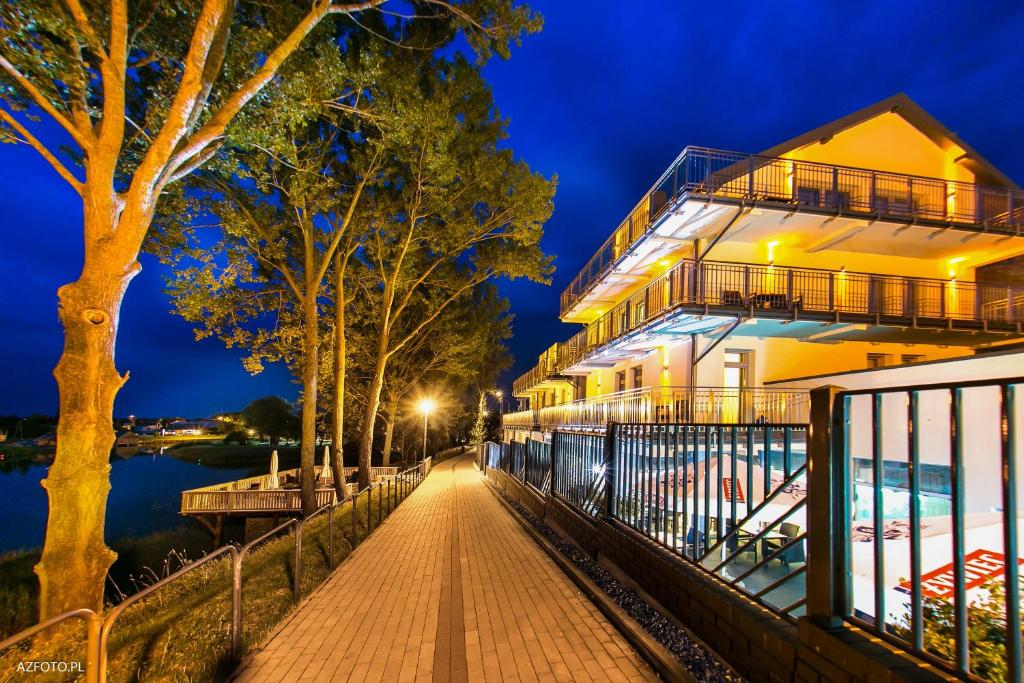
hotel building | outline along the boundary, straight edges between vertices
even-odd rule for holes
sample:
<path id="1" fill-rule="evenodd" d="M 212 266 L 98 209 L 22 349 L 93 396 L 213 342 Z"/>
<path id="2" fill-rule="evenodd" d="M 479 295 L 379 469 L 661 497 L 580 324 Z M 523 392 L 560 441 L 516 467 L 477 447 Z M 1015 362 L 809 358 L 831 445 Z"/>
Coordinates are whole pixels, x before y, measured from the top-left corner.
<path id="1" fill-rule="evenodd" d="M 522 410 L 504 416 L 506 440 L 521 439 L 531 432 L 619 422 L 807 422 L 807 392 L 786 388 L 798 378 L 975 355 L 1024 339 L 1024 190 L 906 96 L 899 94 L 754 155 L 687 146 L 561 293 L 560 318 L 582 326 L 578 333 L 543 352 L 537 365 L 513 382 Z"/>

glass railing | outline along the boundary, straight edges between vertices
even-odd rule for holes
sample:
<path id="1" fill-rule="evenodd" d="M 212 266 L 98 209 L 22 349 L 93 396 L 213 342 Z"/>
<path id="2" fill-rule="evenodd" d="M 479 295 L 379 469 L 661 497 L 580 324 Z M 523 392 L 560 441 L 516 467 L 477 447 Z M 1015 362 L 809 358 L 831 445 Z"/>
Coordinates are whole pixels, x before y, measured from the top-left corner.
<path id="1" fill-rule="evenodd" d="M 871 216 L 879 219 L 926 222 L 948 225 L 981 226 L 996 232 L 1016 234 L 1024 224 L 1024 191 L 956 181 L 693 147 L 687 147 L 561 294 L 560 310 L 563 316 L 646 234 L 671 203 L 686 195 L 783 205 L 798 209 Z"/>
<path id="2" fill-rule="evenodd" d="M 745 422 L 756 423 L 792 423 L 807 422 L 809 415 L 808 393 L 802 390 L 751 388 L 665 386 L 635 389 L 504 415 L 504 426 L 577 429 L 603 429 L 608 422 L 667 423 L 684 422 L 732 424 Z"/>

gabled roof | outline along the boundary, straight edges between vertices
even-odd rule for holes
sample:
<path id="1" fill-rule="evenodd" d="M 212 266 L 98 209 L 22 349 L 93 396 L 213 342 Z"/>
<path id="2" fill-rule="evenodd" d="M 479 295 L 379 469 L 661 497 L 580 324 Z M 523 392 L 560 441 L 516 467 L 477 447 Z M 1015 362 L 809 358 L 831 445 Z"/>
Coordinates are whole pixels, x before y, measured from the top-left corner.
<path id="1" fill-rule="evenodd" d="M 945 149 L 954 144 L 964 150 L 965 158 L 961 163 L 974 174 L 979 183 L 1019 189 L 1017 184 L 955 134 L 903 93 L 897 94 L 791 139 L 762 152 L 762 156 L 777 157 L 812 143 L 825 140 L 843 131 L 881 114 L 888 112 L 896 113 L 939 146 Z"/>

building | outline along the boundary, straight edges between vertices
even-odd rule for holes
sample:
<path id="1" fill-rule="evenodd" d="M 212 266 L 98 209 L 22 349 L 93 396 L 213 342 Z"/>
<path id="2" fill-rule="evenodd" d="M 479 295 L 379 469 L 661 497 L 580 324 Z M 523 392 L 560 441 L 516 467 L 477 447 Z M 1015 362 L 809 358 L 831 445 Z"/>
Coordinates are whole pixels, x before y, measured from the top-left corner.
<path id="1" fill-rule="evenodd" d="M 582 325 L 577 334 L 543 352 L 537 365 L 515 381 L 513 389 L 524 410 L 505 415 L 506 439 L 560 426 L 602 426 L 607 420 L 645 422 L 807 422 L 807 390 L 787 386 L 788 379 L 967 356 L 1024 339 L 1024 190 L 906 96 L 899 94 L 754 155 L 687 146 L 561 294 L 560 319 Z"/>

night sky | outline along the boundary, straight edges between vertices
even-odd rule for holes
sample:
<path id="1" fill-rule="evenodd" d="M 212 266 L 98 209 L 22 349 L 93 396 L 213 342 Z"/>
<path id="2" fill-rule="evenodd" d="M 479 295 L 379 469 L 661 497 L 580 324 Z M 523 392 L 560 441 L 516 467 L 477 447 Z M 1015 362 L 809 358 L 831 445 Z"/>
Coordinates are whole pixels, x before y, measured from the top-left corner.
<path id="1" fill-rule="evenodd" d="M 1024 180 L 1024 49 L 1024 7 L 1018 2 L 778 2 L 772 3 L 536 0 L 530 3 L 546 17 L 543 33 L 528 37 L 510 61 L 489 63 L 485 71 L 502 114 L 511 120 L 509 145 L 536 170 L 559 176 L 559 186 L 543 246 L 557 257 L 553 286 L 501 282 L 515 315 L 513 350 L 517 362 L 506 383 L 535 363 L 538 353 L 577 330 L 557 321 L 559 293 L 682 148 L 692 144 L 754 153 L 902 90 L 1019 183 Z M 30 148 L 0 144 L 0 413 L 56 412 L 57 396 L 52 371 L 62 348 L 55 293 L 58 285 L 75 279 L 81 266 L 81 211 L 78 198 Z M 284 367 L 271 367 L 255 378 L 242 370 L 239 353 L 226 350 L 216 339 L 195 343 L 189 324 L 170 314 L 158 264 L 144 256 L 143 271 L 130 286 L 122 312 L 117 365 L 132 376 L 118 398 L 115 414 L 199 416 L 243 407 L 250 399 L 273 392 L 293 399 L 297 390 Z"/>

